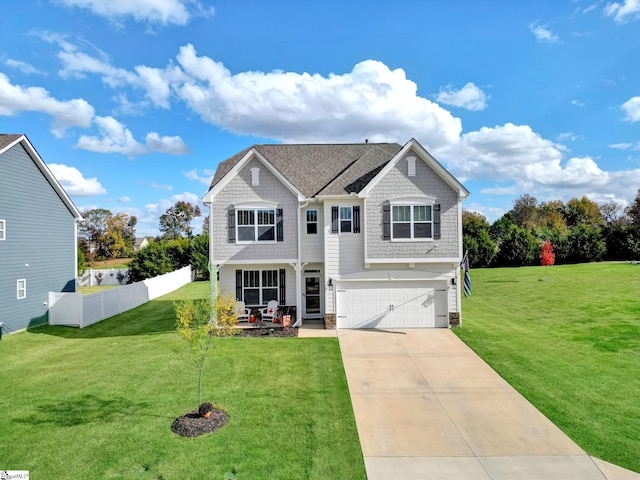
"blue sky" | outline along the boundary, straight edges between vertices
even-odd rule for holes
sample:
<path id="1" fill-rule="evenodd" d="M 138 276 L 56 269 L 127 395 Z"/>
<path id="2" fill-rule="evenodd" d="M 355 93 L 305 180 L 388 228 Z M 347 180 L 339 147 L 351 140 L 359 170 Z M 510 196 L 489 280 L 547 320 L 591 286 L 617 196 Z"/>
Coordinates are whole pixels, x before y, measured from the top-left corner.
<path id="1" fill-rule="evenodd" d="M 512 207 L 513 199 L 526 192 L 543 201 L 586 196 L 599 203 L 615 200 L 624 206 L 632 201 L 640 184 L 640 4 L 639 0 L 599 1 L 590 0 L 508 1 L 368 1 L 48 0 L 4 0 L 0 32 L 0 133 L 25 133 L 80 209 L 105 208 L 138 216 L 138 236 L 157 234 L 159 216 L 179 199 L 199 203 L 219 162 L 254 143 L 391 141 L 402 144 L 415 137 L 473 193 L 463 206 L 495 220 Z"/>

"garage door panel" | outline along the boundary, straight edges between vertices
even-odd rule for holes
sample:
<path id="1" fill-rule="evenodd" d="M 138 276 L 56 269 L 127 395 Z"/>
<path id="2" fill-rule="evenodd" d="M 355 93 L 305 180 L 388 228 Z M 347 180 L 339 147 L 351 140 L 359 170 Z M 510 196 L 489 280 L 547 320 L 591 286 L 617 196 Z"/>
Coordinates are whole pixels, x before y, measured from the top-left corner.
<path id="1" fill-rule="evenodd" d="M 448 326 L 442 319 L 447 316 L 447 290 L 436 290 L 434 282 L 388 282 L 345 282 L 337 291 L 337 312 L 338 328 L 421 328 L 439 326 L 444 327 Z"/>

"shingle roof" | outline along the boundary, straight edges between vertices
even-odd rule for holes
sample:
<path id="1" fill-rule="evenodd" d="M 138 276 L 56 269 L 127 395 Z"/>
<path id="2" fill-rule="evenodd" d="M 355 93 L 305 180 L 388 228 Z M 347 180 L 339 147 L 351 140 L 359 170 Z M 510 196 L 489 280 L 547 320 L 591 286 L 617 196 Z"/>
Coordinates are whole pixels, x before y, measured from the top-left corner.
<path id="1" fill-rule="evenodd" d="M 398 144 L 382 143 L 378 144 L 367 143 L 363 144 L 304 144 L 282 145 L 254 145 L 220 163 L 210 187 L 215 185 L 253 148 L 268 160 L 277 170 L 308 198 L 319 194 L 328 195 L 336 195 L 360 191 L 403 147 Z"/>
<path id="2" fill-rule="evenodd" d="M 6 147 L 12 143 L 16 140 L 23 136 L 22 134 L 0 134 L 0 150 L 1 150 Z"/>

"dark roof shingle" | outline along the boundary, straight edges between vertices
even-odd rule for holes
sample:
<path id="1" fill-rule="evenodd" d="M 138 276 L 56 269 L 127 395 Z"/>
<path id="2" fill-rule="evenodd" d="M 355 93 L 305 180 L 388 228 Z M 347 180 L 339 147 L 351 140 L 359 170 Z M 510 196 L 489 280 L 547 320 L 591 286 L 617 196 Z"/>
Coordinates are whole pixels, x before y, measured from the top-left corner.
<path id="1" fill-rule="evenodd" d="M 299 190 L 307 197 L 312 197 L 318 194 L 334 195 L 360 191 L 388 161 L 392 159 L 403 147 L 398 144 L 383 143 L 379 144 L 366 143 L 364 144 L 322 144 L 254 145 L 220 163 L 213 179 L 211 187 L 216 185 L 252 148 L 256 150 Z"/>

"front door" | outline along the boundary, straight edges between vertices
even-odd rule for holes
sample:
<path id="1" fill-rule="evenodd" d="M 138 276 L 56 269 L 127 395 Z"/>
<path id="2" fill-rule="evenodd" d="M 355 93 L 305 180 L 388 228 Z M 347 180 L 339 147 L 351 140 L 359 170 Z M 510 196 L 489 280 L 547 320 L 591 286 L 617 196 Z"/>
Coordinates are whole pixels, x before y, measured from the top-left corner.
<path id="1" fill-rule="evenodd" d="M 308 318 L 321 317 L 323 313 L 322 310 L 322 296 L 321 288 L 322 284 L 320 275 L 306 275 L 304 279 L 304 302 L 303 300 L 304 307 L 303 316 Z"/>

